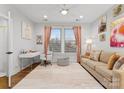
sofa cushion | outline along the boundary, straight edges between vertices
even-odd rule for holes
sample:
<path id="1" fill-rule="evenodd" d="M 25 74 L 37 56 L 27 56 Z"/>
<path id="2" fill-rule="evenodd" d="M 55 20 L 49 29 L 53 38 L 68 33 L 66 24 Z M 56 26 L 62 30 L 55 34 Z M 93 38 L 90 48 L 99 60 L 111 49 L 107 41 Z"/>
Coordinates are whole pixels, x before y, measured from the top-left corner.
<path id="1" fill-rule="evenodd" d="M 112 70 L 107 69 L 107 67 L 105 66 L 99 66 L 101 65 L 95 67 L 96 72 L 97 72 L 109 81 L 112 81 Z"/>
<path id="2" fill-rule="evenodd" d="M 86 62 L 91 60 L 87 58 L 83 58 L 82 56 L 81 60 L 81 64 L 86 64 L 88 63 Z"/>
<path id="3" fill-rule="evenodd" d="M 91 53 L 87 52 L 83 55 L 81 56 L 85 58 L 90 58 L 90 54 Z"/>
<path id="4" fill-rule="evenodd" d="M 119 58 L 121 56 L 114 54 L 113 54 L 109 59 L 107 66 L 108 69 L 111 70 L 112 70 L 115 63 Z"/>
<path id="5" fill-rule="evenodd" d="M 87 62 L 87 65 L 91 68 L 95 70 L 95 64 L 96 62 L 92 60 L 91 60 Z"/>
<path id="6" fill-rule="evenodd" d="M 99 61 L 99 59 L 101 51 L 99 50 L 95 50 L 91 51 L 90 59 L 97 61 Z"/>
<path id="7" fill-rule="evenodd" d="M 98 61 L 99 61 L 99 56 L 100 58 L 101 51 L 95 51 L 94 54 L 93 60 Z"/>
<path id="8" fill-rule="evenodd" d="M 114 69 L 119 69 L 124 63 L 124 56 L 120 57 L 119 59 L 114 65 L 113 69 L 116 70 Z"/>
<path id="9" fill-rule="evenodd" d="M 107 64 L 110 57 L 114 54 L 116 53 L 114 53 L 102 51 L 100 57 L 100 61 L 106 63 Z"/>
<path id="10" fill-rule="evenodd" d="M 91 68 L 95 70 L 95 66 L 99 65 L 103 65 L 106 66 L 106 64 L 101 62 L 91 60 L 87 62 L 87 65 Z"/>

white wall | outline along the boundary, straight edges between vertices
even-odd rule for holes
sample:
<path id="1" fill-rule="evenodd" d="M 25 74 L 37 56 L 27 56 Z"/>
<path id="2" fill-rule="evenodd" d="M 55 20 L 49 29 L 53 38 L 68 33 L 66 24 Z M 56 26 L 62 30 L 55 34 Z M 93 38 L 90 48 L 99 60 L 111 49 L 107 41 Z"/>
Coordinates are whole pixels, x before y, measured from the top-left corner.
<path id="1" fill-rule="evenodd" d="M 18 57 L 18 55 L 19 55 L 21 50 L 24 49 L 35 49 L 34 34 L 33 23 L 28 19 L 24 16 L 15 10 L 13 12 L 14 28 L 13 26 L 14 30 L 14 35 L 13 33 L 14 39 L 14 62 L 16 62 L 12 64 L 14 64 L 14 73 L 18 72 L 20 69 L 20 61 Z M 21 30 L 22 21 L 26 22 L 30 24 L 31 24 L 32 30 L 32 40 L 28 40 L 24 39 L 21 38 L 21 32 L 22 28 Z M 28 65 L 30 62 L 29 61 L 31 60 L 25 59 L 27 60 L 23 60 L 24 66 Z"/>
<path id="2" fill-rule="evenodd" d="M 18 54 L 19 55 L 21 50 L 24 49 L 35 49 L 34 36 L 34 31 L 33 27 L 34 29 L 33 25 L 34 25 L 32 21 L 31 21 L 26 17 L 19 11 L 12 7 L 8 5 L 0 5 L 0 12 L 7 15 L 7 12 L 10 11 L 11 11 L 13 22 L 13 31 L 14 29 L 13 33 L 14 31 L 13 36 L 14 40 L 13 43 L 14 41 L 13 48 L 14 48 L 13 51 L 14 49 L 13 53 L 14 51 L 13 56 L 13 70 L 12 74 L 14 74 L 20 71 L 20 59 L 18 58 Z M 32 32 L 33 37 L 32 40 L 28 40 L 24 39 L 21 38 L 21 29 L 22 21 L 29 23 L 31 25 L 33 33 Z M 25 60 L 24 66 L 28 65 L 30 60 Z"/>
<path id="3" fill-rule="evenodd" d="M 98 25 L 99 19 L 95 20 L 91 25 L 91 27 L 88 33 L 91 33 L 91 37 L 95 37 L 93 40 L 94 48 L 97 49 L 101 49 L 107 51 L 118 52 L 120 54 L 124 54 L 124 48 L 114 48 L 110 47 L 110 38 L 111 28 L 110 30 L 111 23 L 112 21 L 123 16 L 124 16 L 124 13 L 119 16 L 114 18 L 113 16 L 112 18 L 112 9 L 108 10 L 105 14 L 102 15 L 107 15 L 107 29 L 105 33 L 106 37 L 106 40 L 102 42 L 100 40 L 99 42 L 98 33 Z M 86 35 L 88 35 L 87 33 Z"/>
<path id="4" fill-rule="evenodd" d="M 84 23 L 86 24 L 82 24 L 81 38 L 81 53 L 84 54 L 86 49 L 86 40 L 92 36 L 91 25 L 90 23 Z"/>
<path id="5" fill-rule="evenodd" d="M 2 18 L 0 18 L 0 68 L 0 74 L 3 73 L 5 73 L 7 69 L 3 69 L 8 67 L 7 66 L 6 63 L 7 65 L 7 55 L 5 54 L 7 50 L 7 46 L 8 48 L 7 43 L 7 20 L 6 20 Z M 1 27 L 1 26 L 5 26 L 3 27 Z"/>
<path id="6" fill-rule="evenodd" d="M 35 38 L 36 40 L 36 35 L 41 35 L 43 40 L 44 41 L 44 36 L 43 38 L 44 34 L 44 24 L 35 24 L 34 28 L 35 34 Z M 43 53 L 44 47 L 44 42 L 43 42 L 42 46 L 40 43 L 40 45 L 36 45 L 35 48 L 37 51 L 40 51 L 40 53 Z"/>

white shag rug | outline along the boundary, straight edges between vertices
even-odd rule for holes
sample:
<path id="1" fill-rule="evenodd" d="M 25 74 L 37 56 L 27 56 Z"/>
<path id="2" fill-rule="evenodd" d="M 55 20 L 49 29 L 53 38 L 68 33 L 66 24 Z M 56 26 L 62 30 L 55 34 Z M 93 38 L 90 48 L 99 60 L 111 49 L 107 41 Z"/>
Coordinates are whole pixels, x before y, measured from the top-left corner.
<path id="1" fill-rule="evenodd" d="M 103 89 L 103 88 L 89 73 L 82 67 L 77 63 L 71 63 L 70 65 L 66 66 L 58 66 L 57 64 L 53 64 L 51 67 L 50 65 L 45 67 L 44 66 L 40 66 L 40 65 L 37 67 L 22 80 L 13 88 L 16 89 Z"/>

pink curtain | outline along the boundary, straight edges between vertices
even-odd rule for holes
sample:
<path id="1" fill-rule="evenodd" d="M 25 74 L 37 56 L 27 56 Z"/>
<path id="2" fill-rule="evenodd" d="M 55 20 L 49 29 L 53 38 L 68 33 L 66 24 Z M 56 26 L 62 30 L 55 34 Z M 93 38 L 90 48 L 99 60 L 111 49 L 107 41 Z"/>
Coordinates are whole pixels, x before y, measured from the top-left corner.
<path id="1" fill-rule="evenodd" d="M 81 51 L 81 26 L 74 26 L 73 29 L 76 41 L 77 49 L 76 47 L 77 51 L 76 49 L 77 53 L 77 62 L 80 63 L 80 59 Z"/>
<path id="2" fill-rule="evenodd" d="M 46 59 L 47 61 L 47 54 L 49 42 L 50 41 L 51 31 L 52 27 L 50 26 L 45 26 L 44 29 L 44 51 Z"/>

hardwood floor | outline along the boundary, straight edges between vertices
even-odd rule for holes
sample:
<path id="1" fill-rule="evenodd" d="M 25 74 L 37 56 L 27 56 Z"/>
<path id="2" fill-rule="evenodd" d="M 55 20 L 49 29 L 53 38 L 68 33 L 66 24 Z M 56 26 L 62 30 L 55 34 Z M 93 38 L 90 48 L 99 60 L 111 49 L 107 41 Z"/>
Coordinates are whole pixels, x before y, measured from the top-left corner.
<path id="1" fill-rule="evenodd" d="M 0 89 L 4 89 L 9 88 L 7 86 L 8 82 L 7 77 L 0 77 Z"/>
<path id="2" fill-rule="evenodd" d="M 28 74 L 41 63 L 35 63 L 32 65 L 32 69 L 31 71 L 31 66 L 30 66 L 26 68 L 20 72 L 13 76 L 12 77 L 12 87 L 13 87 L 19 82 Z M 0 77 L 0 89 L 8 89 L 9 88 L 8 85 L 8 78 L 6 77 Z"/>

